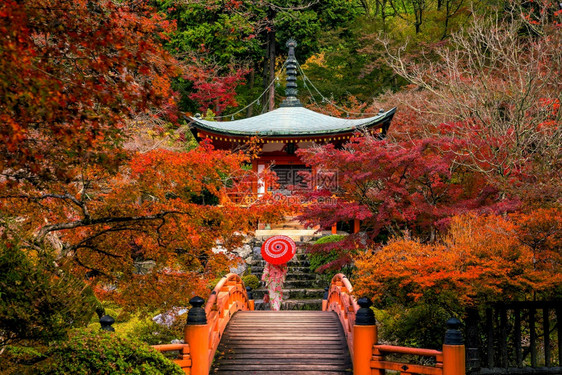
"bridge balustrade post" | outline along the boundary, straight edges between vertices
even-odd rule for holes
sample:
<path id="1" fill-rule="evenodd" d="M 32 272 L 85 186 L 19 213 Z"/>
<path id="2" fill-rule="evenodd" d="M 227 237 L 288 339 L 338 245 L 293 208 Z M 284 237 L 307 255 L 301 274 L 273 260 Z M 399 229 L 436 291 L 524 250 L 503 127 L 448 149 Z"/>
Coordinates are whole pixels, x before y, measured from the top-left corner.
<path id="1" fill-rule="evenodd" d="M 451 318 L 446 323 L 448 328 L 446 332 L 442 351 L 443 355 L 443 375 L 466 375 L 465 354 L 465 346 L 463 342 L 463 338 L 459 329 L 461 322 L 455 318 Z"/>
<path id="2" fill-rule="evenodd" d="M 252 291 L 252 288 L 248 286 L 248 287 L 245 288 L 246 290 L 249 302 L 249 309 L 250 311 L 254 311 L 255 309 L 255 303 Z"/>
<path id="3" fill-rule="evenodd" d="M 115 328 L 111 326 L 116 322 L 114 318 L 108 315 L 104 315 L 99 319 L 100 325 L 100 330 L 105 331 L 111 332 L 115 332 Z"/>
<path id="4" fill-rule="evenodd" d="M 373 346 L 378 342 L 376 322 L 374 314 L 370 307 L 372 303 L 370 299 L 363 297 L 358 300 L 357 302 L 360 307 L 357 312 L 355 318 L 355 323 L 353 329 L 353 371 L 354 375 L 372 375 L 370 363 L 373 353 Z"/>
<path id="5" fill-rule="evenodd" d="M 202 307 L 205 301 L 200 297 L 194 297 L 189 301 L 192 306 L 188 313 L 187 322 L 184 333 L 185 343 L 189 344 L 189 346 L 191 353 L 192 365 L 190 375 L 209 375 L 209 332 L 205 310 Z"/>
<path id="6" fill-rule="evenodd" d="M 322 311 L 327 311 L 328 307 L 329 288 L 330 287 L 325 287 L 322 301 Z"/>

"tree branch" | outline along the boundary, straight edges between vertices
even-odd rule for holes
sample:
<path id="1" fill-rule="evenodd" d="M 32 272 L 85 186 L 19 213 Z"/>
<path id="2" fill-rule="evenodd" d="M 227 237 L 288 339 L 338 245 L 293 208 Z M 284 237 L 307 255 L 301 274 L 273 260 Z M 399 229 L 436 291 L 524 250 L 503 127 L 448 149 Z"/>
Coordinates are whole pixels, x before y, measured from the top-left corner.
<path id="1" fill-rule="evenodd" d="M 40 229 L 36 236 L 37 241 L 41 242 L 48 233 L 52 232 L 72 229 L 80 227 L 92 226 L 93 225 L 102 224 L 121 223 L 139 221 L 148 221 L 161 219 L 168 215 L 177 214 L 188 214 L 180 211 L 168 211 L 160 213 L 154 215 L 140 216 L 116 217 L 106 217 L 94 219 L 90 219 L 78 220 L 70 222 L 54 224 L 45 226 Z"/>

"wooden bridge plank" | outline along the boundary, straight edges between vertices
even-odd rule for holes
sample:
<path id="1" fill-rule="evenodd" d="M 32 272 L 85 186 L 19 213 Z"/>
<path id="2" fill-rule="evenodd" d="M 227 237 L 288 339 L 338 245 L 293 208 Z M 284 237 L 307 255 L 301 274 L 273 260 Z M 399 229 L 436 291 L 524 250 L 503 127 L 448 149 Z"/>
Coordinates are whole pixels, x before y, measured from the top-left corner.
<path id="1" fill-rule="evenodd" d="M 295 340 L 293 341 L 288 341 L 284 340 L 286 341 L 276 343 L 276 345 L 271 347 L 281 348 L 294 347 L 320 346 L 331 344 L 332 347 L 338 347 L 344 344 L 342 342 L 334 342 L 333 344 L 324 342 L 320 340 L 314 341 L 309 341 L 303 342 Z M 244 348 L 251 347 L 262 348 L 267 345 L 272 343 L 268 341 L 254 342 L 247 343 L 234 341 L 225 341 L 224 344 L 232 348 Z"/>
<path id="2" fill-rule="evenodd" d="M 340 357 L 330 358 L 317 358 L 299 358 L 298 363 L 300 365 L 310 364 L 311 365 L 327 365 L 331 366 L 336 365 L 344 365 L 348 362 Z M 269 368 L 269 365 L 279 365 L 288 366 L 286 358 L 251 358 L 251 365 L 267 365 Z M 244 365 L 249 363 L 248 359 L 232 359 L 226 358 L 220 360 L 221 367 L 233 365 Z"/>
<path id="3" fill-rule="evenodd" d="M 318 352 L 310 353 L 302 353 L 300 350 L 292 353 L 287 353 L 285 350 L 283 353 L 279 353 L 278 351 L 267 353 L 260 352 L 260 353 L 253 351 L 245 353 L 238 352 L 234 353 L 225 353 L 224 358 L 228 359 L 232 356 L 234 356 L 238 359 L 251 359 L 249 358 L 261 359 L 265 357 L 272 359 L 277 359 L 281 358 L 286 359 L 316 359 L 318 356 Z M 332 354 L 340 358 L 344 356 L 343 350 L 339 350 L 337 351 L 332 351 L 328 353 L 324 352 L 322 354 Z"/>
<path id="4" fill-rule="evenodd" d="M 319 332 L 312 334 L 308 334 L 305 336 L 301 336 L 294 332 L 280 332 L 264 333 L 260 332 L 258 337 L 255 339 L 265 339 L 278 338 L 282 339 L 285 338 L 290 339 L 294 338 L 301 339 L 309 339 L 320 340 L 334 338 L 332 339 L 340 340 L 340 337 L 336 334 L 327 334 L 323 335 Z M 248 337 L 248 333 L 243 334 L 241 333 L 230 333 L 229 337 L 233 339 L 246 338 Z"/>
<path id="5" fill-rule="evenodd" d="M 287 375 L 287 372 L 283 370 L 279 371 L 262 370 L 248 371 L 243 370 L 241 371 L 226 371 L 221 370 L 214 372 L 214 374 L 223 375 L 239 375 L 242 373 L 250 375 Z M 304 370 L 299 371 L 291 372 L 291 375 L 295 374 L 314 375 L 344 375 L 344 374 L 348 375 L 351 373 L 348 371 L 324 371 Z"/>
<path id="6" fill-rule="evenodd" d="M 351 374 L 351 360 L 341 325 L 335 313 L 312 311 L 283 311 L 279 312 L 265 311 L 246 311 L 236 313 L 232 318 L 224 333 L 215 357 L 211 373 L 220 374 L 258 374 L 262 373 L 305 374 Z"/>
<path id="7" fill-rule="evenodd" d="M 267 365 L 267 368 L 271 371 L 285 371 L 286 374 L 292 374 L 298 371 L 346 371 L 348 370 L 340 365 L 334 365 L 312 364 L 304 364 L 300 365 L 294 364 L 289 365 L 285 364 L 280 364 L 278 365 Z M 260 364 L 256 365 L 248 364 L 241 364 L 239 365 L 228 365 L 220 366 L 221 371 L 228 370 L 232 371 L 234 370 L 241 371 L 245 372 L 255 370 L 264 370 L 264 365 Z M 349 365 L 348 369 L 351 371 L 351 367 Z"/>

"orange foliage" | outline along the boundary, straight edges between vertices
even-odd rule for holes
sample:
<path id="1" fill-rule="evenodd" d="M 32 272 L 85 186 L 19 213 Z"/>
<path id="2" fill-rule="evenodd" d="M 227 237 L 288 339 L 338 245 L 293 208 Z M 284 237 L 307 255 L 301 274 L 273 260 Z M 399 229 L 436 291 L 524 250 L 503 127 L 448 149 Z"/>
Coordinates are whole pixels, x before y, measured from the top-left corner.
<path id="1" fill-rule="evenodd" d="M 74 171 L 75 181 L 66 185 L 49 186 L 39 189 L 22 181 L 16 185 L 0 181 L 0 187 L 5 195 L 0 196 L 0 216 L 6 220 L 0 224 L 0 233 L 7 242 L 18 242 L 25 247 L 38 248 L 53 247 L 57 250 L 60 266 L 82 278 L 88 278 L 99 296 L 113 298 L 129 310 L 140 309 L 166 308 L 185 305 L 195 293 L 205 295 L 207 281 L 227 272 L 236 262 L 235 256 L 215 251 L 219 244 L 227 250 L 242 245 L 245 233 L 250 233 L 261 215 L 269 217 L 283 215 L 272 205 L 237 206 L 229 201 L 229 192 L 246 181 L 231 178 L 248 158 L 242 154 L 215 150 L 206 144 L 188 152 L 158 150 L 136 155 L 114 176 L 95 166 Z M 137 270 L 142 264 L 145 269 L 142 273 Z"/>
<path id="2" fill-rule="evenodd" d="M 382 305 L 388 297 L 405 304 L 423 303 L 427 298 L 452 297 L 463 306 L 486 301 L 530 299 L 541 296 L 551 296 L 558 292 L 562 281 L 562 211 L 558 209 L 546 209 L 527 214 L 515 214 L 505 217 L 495 215 L 485 216 L 467 215 L 453 217 L 448 235 L 440 244 L 424 244 L 409 238 L 394 239 L 380 249 L 358 258 L 356 264 L 358 268 L 354 284 L 356 294 L 371 296 Z"/>

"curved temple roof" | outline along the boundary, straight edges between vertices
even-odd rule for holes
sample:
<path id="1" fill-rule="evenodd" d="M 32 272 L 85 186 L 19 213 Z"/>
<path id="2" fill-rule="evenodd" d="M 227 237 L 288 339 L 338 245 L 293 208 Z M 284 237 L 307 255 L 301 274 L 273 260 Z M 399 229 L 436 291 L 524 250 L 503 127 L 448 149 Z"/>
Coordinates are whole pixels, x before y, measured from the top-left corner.
<path id="1" fill-rule="evenodd" d="M 381 111 L 377 116 L 358 119 L 347 119 L 334 117 L 318 113 L 302 107 L 282 107 L 261 115 L 239 120 L 221 122 L 204 120 L 197 118 L 189 117 L 192 125 L 197 128 L 220 134 L 236 136 L 258 136 L 262 137 L 291 136 L 302 136 L 345 133 L 390 122 L 397 108 L 385 112 Z"/>

